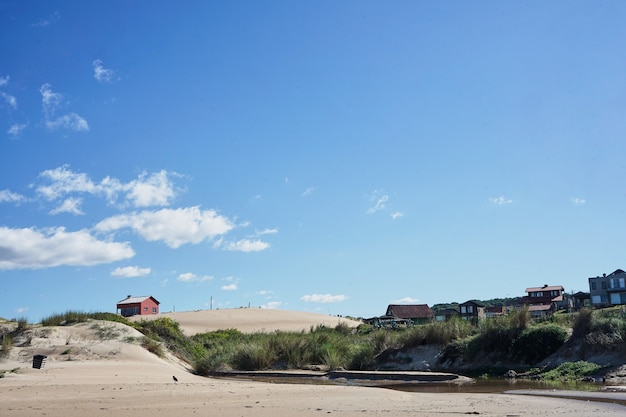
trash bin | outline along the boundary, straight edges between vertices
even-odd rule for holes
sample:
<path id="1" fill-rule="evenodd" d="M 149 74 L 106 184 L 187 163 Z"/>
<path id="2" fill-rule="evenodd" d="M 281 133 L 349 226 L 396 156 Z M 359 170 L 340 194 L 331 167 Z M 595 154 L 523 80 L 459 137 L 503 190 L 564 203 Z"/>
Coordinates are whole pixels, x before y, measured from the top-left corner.
<path id="1" fill-rule="evenodd" d="M 47 356 L 43 355 L 34 355 L 33 360 L 33 368 L 40 369 L 44 367 L 46 362 Z"/>

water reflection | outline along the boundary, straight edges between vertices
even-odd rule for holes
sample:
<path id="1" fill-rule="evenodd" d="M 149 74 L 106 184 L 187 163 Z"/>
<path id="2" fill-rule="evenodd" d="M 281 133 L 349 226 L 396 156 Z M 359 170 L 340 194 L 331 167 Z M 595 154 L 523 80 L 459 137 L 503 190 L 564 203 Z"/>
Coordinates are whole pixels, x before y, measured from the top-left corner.
<path id="1" fill-rule="evenodd" d="M 444 384 L 440 383 L 434 384 L 421 383 L 417 384 L 400 384 L 386 387 L 392 389 L 413 392 L 444 393 L 501 393 L 512 390 L 564 390 L 575 391 L 596 392 L 601 390 L 604 385 L 585 382 L 538 381 L 517 379 L 491 378 L 486 379 L 480 378 L 469 384 Z"/>

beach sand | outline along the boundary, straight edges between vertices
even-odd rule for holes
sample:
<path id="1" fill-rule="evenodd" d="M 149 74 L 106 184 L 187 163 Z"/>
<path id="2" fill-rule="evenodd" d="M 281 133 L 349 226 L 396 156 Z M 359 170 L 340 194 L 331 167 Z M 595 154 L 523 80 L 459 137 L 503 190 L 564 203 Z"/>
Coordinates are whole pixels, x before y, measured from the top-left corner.
<path id="1" fill-rule="evenodd" d="M 282 384 L 220 379 L 196 376 L 188 372 L 184 364 L 170 356 L 158 358 L 130 340 L 140 335 L 126 326 L 113 323 L 97 322 L 64 327 L 40 328 L 26 346 L 14 347 L 9 358 L 0 362 L 0 370 L 8 370 L 0 380 L 0 417 L 61 416 L 65 417 L 123 415 L 129 417 L 249 416 L 254 417 L 323 416 L 449 416 L 470 415 L 493 416 L 626 416 L 626 407 L 597 402 L 523 395 L 493 394 L 447 394 L 403 392 L 380 388 L 332 385 Z M 48 355 L 47 362 L 41 370 L 32 368 L 33 354 Z M 260 322 L 257 313 L 258 332 L 275 326 Z M 292 317 L 298 313 L 273 313 L 273 319 L 282 314 Z M 230 322 L 227 328 L 238 328 L 237 322 Z"/>

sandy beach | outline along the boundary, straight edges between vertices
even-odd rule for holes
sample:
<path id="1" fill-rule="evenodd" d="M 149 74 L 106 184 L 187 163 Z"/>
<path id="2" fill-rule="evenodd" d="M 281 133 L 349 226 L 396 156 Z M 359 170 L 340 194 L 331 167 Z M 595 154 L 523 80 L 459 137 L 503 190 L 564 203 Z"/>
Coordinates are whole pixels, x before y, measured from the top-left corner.
<path id="1" fill-rule="evenodd" d="M 132 341 L 138 334 L 128 327 L 114 323 L 96 322 L 64 327 L 40 328 L 27 346 L 14 347 L 9 358 L 0 362 L 4 375 L 0 380 L 0 417 L 62 416 L 108 416 L 112 415 L 180 417 L 203 416 L 252 416 L 256 417 L 333 415 L 338 416 L 449 416 L 470 415 L 495 416 L 595 416 L 626 415 L 626 407 L 615 404 L 527 395 L 497 394 L 447 394 L 404 392 L 387 389 L 355 386 L 267 383 L 243 380 L 230 380 L 197 376 L 189 373 L 184 364 L 169 356 L 160 359 Z M 32 368 L 33 354 L 47 355 L 47 362 L 41 370 Z M 258 313 L 255 320 L 262 328 L 250 329 L 259 331 L 275 326 L 263 323 Z M 297 313 L 275 312 L 267 315 L 277 321 L 281 315 L 293 316 Z M 196 321 L 203 322 L 202 312 L 194 312 Z M 102 340 L 103 329 L 112 337 Z M 237 321 L 232 321 L 227 328 L 237 328 Z"/>

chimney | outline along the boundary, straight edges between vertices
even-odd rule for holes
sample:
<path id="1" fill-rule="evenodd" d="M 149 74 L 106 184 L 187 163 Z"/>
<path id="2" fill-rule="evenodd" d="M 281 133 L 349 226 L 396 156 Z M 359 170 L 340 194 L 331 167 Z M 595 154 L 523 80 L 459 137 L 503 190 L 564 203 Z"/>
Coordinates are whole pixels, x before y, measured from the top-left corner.
<path id="1" fill-rule="evenodd" d="M 127 294 L 127 299 L 129 299 L 133 296 L 129 294 L 128 296 Z"/>

